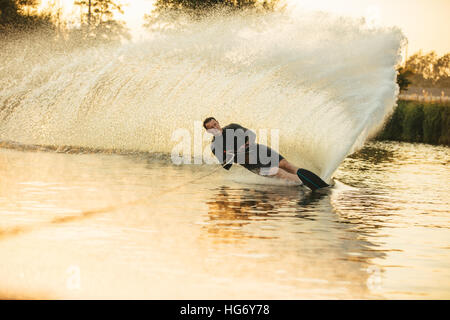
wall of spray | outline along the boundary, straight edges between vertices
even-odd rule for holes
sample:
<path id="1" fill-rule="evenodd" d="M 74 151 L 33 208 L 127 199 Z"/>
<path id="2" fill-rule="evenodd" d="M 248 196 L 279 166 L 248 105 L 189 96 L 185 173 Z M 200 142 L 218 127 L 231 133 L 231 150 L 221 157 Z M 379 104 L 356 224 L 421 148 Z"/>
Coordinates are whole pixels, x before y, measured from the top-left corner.
<path id="1" fill-rule="evenodd" d="M 404 38 L 400 30 L 395 28 L 369 28 L 363 21 L 333 16 L 323 13 L 308 13 L 293 11 L 259 16 L 243 14 L 232 16 L 215 15 L 201 22 L 193 22 L 164 35 L 152 35 L 149 39 L 113 47 L 99 47 L 82 50 L 74 49 L 63 55 L 50 56 L 33 65 L 25 64 L 21 67 L 10 55 L 4 54 L 0 74 L 0 140 L 31 144 L 59 146 L 75 146 L 99 149 L 134 150 L 148 152 L 170 152 L 176 142 L 171 141 L 172 132 L 182 127 L 192 131 L 194 121 L 200 121 L 209 116 L 215 116 L 223 126 L 233 121 L 251 129 L 280 129 L 280 152 L 293 163 L 314 171 L 328 180 L 345 157 L 362 146 L 366 140 L 378 130 L 395 105 L 398 92 L 395 67 L 401 58 L 400 51 Z M 38 49 L 32 54 L 41 54 Z M 7 68 L 14 62 L 14 68 Z"/>

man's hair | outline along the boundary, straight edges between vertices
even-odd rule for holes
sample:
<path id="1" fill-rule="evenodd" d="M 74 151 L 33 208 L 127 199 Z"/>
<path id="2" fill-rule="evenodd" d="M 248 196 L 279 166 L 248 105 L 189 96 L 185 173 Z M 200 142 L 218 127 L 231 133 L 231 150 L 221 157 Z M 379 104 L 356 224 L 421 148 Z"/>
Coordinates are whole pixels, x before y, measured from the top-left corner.
<path id="1" fill-rule="evenodd" d="M 214 120 L 218 121 L 213 117 L 210 117 L 206 118 L 203 122 L 203 126 L 206 130 L 207 129 L 206 126 L 206 124 L 213 120 Z"/>

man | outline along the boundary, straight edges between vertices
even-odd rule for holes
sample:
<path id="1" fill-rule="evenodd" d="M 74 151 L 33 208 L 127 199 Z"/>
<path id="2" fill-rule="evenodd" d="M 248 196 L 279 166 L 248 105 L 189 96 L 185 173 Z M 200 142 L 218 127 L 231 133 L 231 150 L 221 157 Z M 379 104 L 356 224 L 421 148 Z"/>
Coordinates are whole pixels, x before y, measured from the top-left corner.
<path id="1" fill-rule="evenodd" d="M 296 182 L 301 182 L 297 173 L 299 169 L 290 163 L 281 155 L 267 146 L 255 143 L 256 136 L 254 132 L 237 124 L 231 124 L 222 128 L 217 120 L 213 117 L 209 117 L 204 120 L 203 125 L 206 130 L 214 136 L 211 145 L 211 149 L 213 153 L 225 169 L 229 170 L 233 163 L 237 163 L 254 173 L 265 176 L 278 178 Z"/>

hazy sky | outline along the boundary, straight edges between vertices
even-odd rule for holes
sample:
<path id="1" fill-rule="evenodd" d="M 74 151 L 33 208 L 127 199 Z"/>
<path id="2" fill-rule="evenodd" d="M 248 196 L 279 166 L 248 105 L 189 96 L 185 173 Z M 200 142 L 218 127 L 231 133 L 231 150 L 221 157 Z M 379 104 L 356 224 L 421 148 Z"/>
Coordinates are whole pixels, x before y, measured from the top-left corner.
<path id="1" fill-rule="evenodd" d="M 354 17 L 365 17 L 377 24 L 390 26 L 395 25 L 400 27 L 408 38 L 409 42 L 409 46 L 408 50 L 410 55 L 422 48 L 425 52 L 434 50 L 441 55 L 450 51 L 450 0 L 287 0 L 291 3 L 309 10 L 321 10 Z M 126 21 L 129 27 L 136 30 L 139 29 L 143 21 L 143 14 L 151 12 L 153 0 L 123 0 L 120 2 L 128 4 L 125 8 L 125 14 L 122 19 Z M 43 2 L 60 2 L 67 12 L 73 11 L 73 0 L 43 0 Z"/>
<path id="2" fill-rule="evenodd" d="M 370 17 L 376 20 L 379 24 L 390 26 L 395 25 L 400 27 L 409 40 L 409 46 L 408 50 L 410 54 L 421 49 L 425 51 L 435 50 L 438 54 L 442 54 L 450 52 L 450 0 L 297 0 L 296 2 L 307 8 L 330 11 L 340 14 L 354 16 L 361 16 Z"/>

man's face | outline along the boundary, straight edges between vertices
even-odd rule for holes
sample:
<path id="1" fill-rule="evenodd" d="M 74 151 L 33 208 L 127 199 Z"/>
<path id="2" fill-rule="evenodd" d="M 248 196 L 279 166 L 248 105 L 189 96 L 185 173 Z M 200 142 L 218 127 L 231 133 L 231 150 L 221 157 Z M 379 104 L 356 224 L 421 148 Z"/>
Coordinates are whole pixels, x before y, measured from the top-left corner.
<path id="1" fill-rule="evenodd" d="M 213 119 L 206 123 L 205 125 L 207 132 L 214 135 L 215 136 L 221 135 L 222 134 L 222 130 L 219 124 L 219 122 Z"/>

